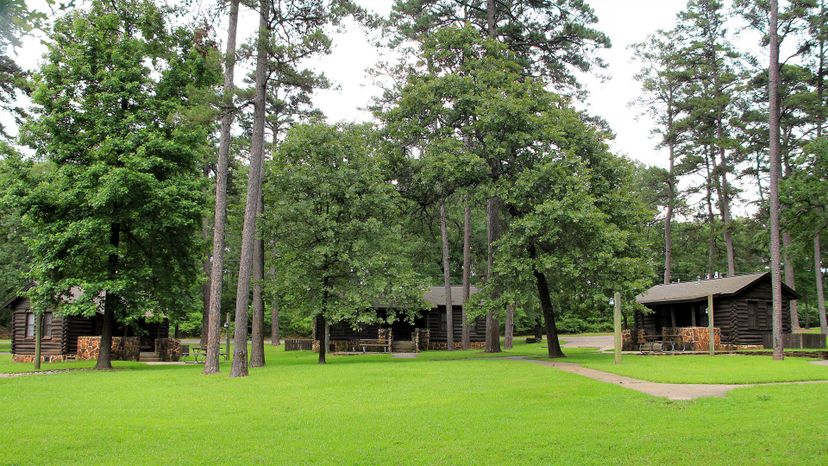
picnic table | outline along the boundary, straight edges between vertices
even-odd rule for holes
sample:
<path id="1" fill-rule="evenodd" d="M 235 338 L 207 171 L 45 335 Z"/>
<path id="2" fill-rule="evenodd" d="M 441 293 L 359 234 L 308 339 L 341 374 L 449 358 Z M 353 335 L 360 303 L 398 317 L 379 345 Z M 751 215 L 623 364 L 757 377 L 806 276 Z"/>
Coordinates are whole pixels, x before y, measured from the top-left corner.
<path id="1" fill-rule="evenodd" d="M 206 346 L 197 346 L 192 348 L 192 354 L 194 358 L 194 362 L 197 363 L 201 362 L 205 362 L 207 349 Z M 222 350 L 220 347 L 219 352 L 219 356 L 227 356 L 226 350 Z M 205 360 L 199 361 L 199 360 L 200 357 Z"/>
<path id="2" fill-rule="evenodd" d="M 668 333 L 660 335 L 652 335 L 644 336 L 645 342 L 640 344 L 639 349 L 642 352 L 663 352 L 668 351 L 672 352 L 679 351 L 686 351 L 688 343 L 692 346 L 692 342 L 685 341 L 683 335 L 679 333 Z"/>

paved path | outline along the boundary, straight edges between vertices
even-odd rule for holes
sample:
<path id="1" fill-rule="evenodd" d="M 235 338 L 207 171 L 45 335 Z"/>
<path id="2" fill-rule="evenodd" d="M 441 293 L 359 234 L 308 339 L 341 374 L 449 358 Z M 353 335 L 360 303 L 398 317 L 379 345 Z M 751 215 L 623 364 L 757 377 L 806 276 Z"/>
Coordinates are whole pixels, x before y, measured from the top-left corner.
<path id="1" fill-rule="evenodd" d="M 92 369 L 86 368 L 69 368 L 65 369 L 46 370 L 38 371 L 23 372 L 11 373 L 0 373 L 0 378 L 14 378 L 30 376 L 52 375 L 55 374 L 68 372 L 73 371 L 89 371 Z"/>
<path id="2" fill-rule="evenodd" d="M 567 348 L 591 348 L 608 349 L 612 349 L 614 344 L 613 335 L 603 335 L 601 336 L 567 336 L 561 337 L 564 341 L 562 347 Z"/>
<path id="3" fill-rule="evenodd" d="M 584 367 L 574 363 L 535 360 L 522 357 L 508 357 L 503 359 L 520 360 L 555 368 L 603 382 L 621 385 L 622 387 L 650 395 L 675 400 L 690 400 L 707 397 L 723 397 L 730 391 L 737 388 L 778 385 L 796 385 L 820 383 L 828 383 L 827 381 L 784 382 L 756 384 L 684 384 L 660 383 L 641 380 Z"/>

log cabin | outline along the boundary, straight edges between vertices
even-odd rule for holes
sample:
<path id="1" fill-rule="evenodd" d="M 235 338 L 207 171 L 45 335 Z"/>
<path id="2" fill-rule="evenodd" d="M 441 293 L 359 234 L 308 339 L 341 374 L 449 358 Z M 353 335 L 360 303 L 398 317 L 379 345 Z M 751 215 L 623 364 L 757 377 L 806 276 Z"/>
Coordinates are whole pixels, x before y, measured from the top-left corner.
<path id="1" fill-rule="evenodd" d="M 91 317 L 77 316 L 64 316 L 48 310 L 43 313 L 41 336 L 41 355 L 44 360 L 61 360 L 74 358 L 78 351 L 78 338 L 85 336 L 100 336 L 103 318 L 100 312 Z M 11 310 L 11 325 L 12 353 L 16 360 L 25 360 L 35 354 L 35 314 L 32 310 L 31 301 L 26 297 L 18 294 L 2 306 Z M 140 319 L 135 325 L 125 326 L 117 324 L 112 336 L 119 337 L 136 337 L 140 339 L 140 351 L 154 352 L 156 339 L 169 337 L 169 323 L 166 319 L 162 322 L 153 322 L 147 319 Z"/>
<path id="2" fill-rule="evenodd" d="M 418 315 L 413 323 L 399 318 L 388 324 L 375 323 L 363 325 L 355 329 L 346 322 L 337 322 L 329 324 L 329 351 L 359 351 L 359 340 L 377 339 L 389 328 L 391 337 L 388 345 L 392 351 L 406 352 L 424 349 L 447 349 L 447 320 L 445 286 L 430 288 L 424 295 L 424 300 L 432 306 Z M 452 314 L 454 347 L 460 348 L 462 335 L 462 286 L 452 286 Z M 473 348 L 482 347 L 485 341 L 485 318 L 477 318 L 469 324 L 470 343 Z M 379 305 L 376 309 L 377 315 L 381 320 L 386 320 L 393 311 Z M 324 335 L 324 329 L 320 321 L 316 321 L 314 331 L 314 340 Z M 479 292 L 478 288 L 470 286 L 470 296 Z"/>
<path id="3" fill-rule="evenodd" d="M 707 303 L 709 294 L 713 296 L 713 325 L 720 330 L 721 343 L 732 345 L 763 345 L 768 339 L 772 331 L 772 294 L 770 273 L 765 272 L 722 278 L 658 285 L 647 290 L 636 298 L 637 302 L 647 307 L 652 312 L 635 311 L 635 335 L 642 331 L 647 335 L 661 335 L 665 328 L 708 327 Z M 799 298 L 797 292 L 783 283 L 782 287 L 783 321 L 783 333 L 791 333 L 790 302 Z"/>

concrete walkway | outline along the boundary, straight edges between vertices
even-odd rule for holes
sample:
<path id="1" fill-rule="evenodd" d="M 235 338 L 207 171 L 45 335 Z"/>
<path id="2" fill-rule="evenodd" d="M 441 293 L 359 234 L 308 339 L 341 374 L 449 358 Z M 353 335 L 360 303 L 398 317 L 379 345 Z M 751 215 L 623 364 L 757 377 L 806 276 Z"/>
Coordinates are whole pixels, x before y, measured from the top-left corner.
<path id="1" fill-rule="evenodd" d="M 503 359 L 520 360 L 558 369 L 607 383 L 617 384 L 623 387 L 653 396 L 661 397 L 671 400 L 692 400 L 707 397 L 723 397 L 730 391 L 737 388 L 779 385 L 798 385 L 819 383 L 824 384 L 828 381 L 783 382 L 773 383 L 751 384 L 684 384 L 660 383 L 641 380 L 584 367 L 574 363 L 535 360 L 522 357 L 508 357 Z"/>
<path id="2" fill-rule="evenodd" d="M 14 373 L 0 373 L 0 379 L 7 378 L 14 378 L 31 376 L 35 376 L 50 375 L 68 372 L 85 371 L 90 371 L 93 369 L 85 368 L 68 368 L 66 369 L 45 370 L 39 371 L 20 372 Z"/>

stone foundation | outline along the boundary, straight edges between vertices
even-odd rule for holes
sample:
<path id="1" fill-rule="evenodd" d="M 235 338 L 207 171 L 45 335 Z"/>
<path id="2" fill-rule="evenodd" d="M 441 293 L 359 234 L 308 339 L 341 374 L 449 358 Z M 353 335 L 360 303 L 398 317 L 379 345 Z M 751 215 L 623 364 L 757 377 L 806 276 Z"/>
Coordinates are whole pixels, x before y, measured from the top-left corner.
<path id="1" fill-rule="evenodd" d="M 686 350 L 695 351 L 709 351 L 709 327 L 682 327 L 674 328 L 666 327 L 662 329 L 662 335 L 678 335 L 678 340 L 684 343 Z M 714 350 L 723 350 L 721 342 L 720 329 L 714 326 Z"/>
<path id="2" fill-rule="evenodd" d="M 46 363 L 55 362 L 61 362 L 66 360 L 67 355 L 41 355 L 41 361 Z M 13 355 L 13 362 L 28 363 L 34 363 L 34 355 Z"/>
<path id="3" fill-rule="evenodd" d="M 140 353 L 140 337 L 112 337 L 111 354 L 112 352 L 112 360 L 125 360 L 138 361 Z M 77 359 L 82 360 L 93 360 L 98 358 L 101 336 L 83 336 L 78 338 L 78 344 Z"/>
<path id="4" fill-rule="evenodd" d="M 180 340 L 173 338 L 160 338 L 155 340 L 155 347 L 161 361 L 179 361 L 181 357 L 181 347 Z"/>

